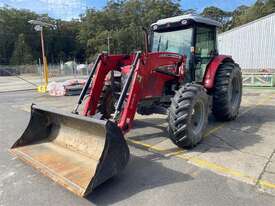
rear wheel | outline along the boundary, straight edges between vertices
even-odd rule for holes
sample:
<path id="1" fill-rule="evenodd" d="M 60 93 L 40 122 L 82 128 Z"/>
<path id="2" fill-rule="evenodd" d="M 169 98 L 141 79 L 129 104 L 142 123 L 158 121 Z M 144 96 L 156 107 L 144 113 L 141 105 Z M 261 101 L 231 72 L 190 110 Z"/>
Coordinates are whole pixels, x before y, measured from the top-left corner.
<path id="1" fill-rule="evenodd" d="M 119 93 L 121 89 L 121 85 L 119 81 L 116 81 L 112 84 L 105 84 L 102 91 L 98 105 L 97 110 L 97 112 L 101 114 L 103 119 L 109 119 L 111 116 L 115 111 L 115 104 L 117 100 L 119 97 Z"/>
<path id="2" fill-rule="evenodd" d="M 213 94 L 213 103 L 212 110 L 214 115 L 216 119 L 223 121 L 227 121 L 232 120 L 236 118 L 239 112 L 240 105 L 242 96 L 242 80 L 241 73 L 240 69 L 238 65 L 232 62 L 226 62 L 221 64 L 216 74 L 215 80 L 215 84 Z"/>
<path id="3" fill-rule="evenodd" d="M 207 125 L 208 117 L 208 97 L 204 89 L 201 85 L 195 84 L 187 84 L 181 88 L 177 91 L 175 96 L 171 100 L 171 105 L 169 109 L 168 118 L 169 126 L 168 128 L 170 135 L 171 140 L 179 147 L 193 147 L 201 141 L 202 137 Z"/>

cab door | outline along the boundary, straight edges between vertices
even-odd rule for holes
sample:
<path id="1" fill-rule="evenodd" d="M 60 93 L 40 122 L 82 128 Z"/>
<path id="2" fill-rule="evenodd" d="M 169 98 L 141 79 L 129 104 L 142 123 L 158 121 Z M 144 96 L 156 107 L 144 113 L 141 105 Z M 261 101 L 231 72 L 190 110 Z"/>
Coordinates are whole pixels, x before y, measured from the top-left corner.
<path id="1" fill-rule="evenodd" d="M 207 67 L 207 66 L 213 58 L 217 55 L 216 34 L 216 27 L 203 26 L 201 25 L 196 27 L 195 44 L 195 81 L 198 82 L 202 82 L 203 80 L 204 74 Z"/>

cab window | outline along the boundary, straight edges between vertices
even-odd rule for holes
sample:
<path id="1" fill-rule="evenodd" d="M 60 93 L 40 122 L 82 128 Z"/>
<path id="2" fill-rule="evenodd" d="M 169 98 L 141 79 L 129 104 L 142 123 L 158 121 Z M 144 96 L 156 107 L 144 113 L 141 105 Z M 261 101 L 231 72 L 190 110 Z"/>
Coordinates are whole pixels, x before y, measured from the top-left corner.
<path id="1" fill-rule="evenodd" d="M 196 71 L 196 81 L 202 81 L 203 77 L 203 75 L 208 64 L 211 60 L 216 54 L 216 29 L 211 27 L 197 27 L 197 32 L 195 46 L 195 51 Z"/>

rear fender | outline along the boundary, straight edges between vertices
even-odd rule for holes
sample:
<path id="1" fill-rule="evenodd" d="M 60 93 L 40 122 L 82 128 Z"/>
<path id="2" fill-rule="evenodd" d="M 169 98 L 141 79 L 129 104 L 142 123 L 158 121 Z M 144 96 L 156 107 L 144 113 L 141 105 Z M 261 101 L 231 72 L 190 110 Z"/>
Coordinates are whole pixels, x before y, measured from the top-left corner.
<path id="1" fill-rule="evenodd" d="M 225 61 L 229 61 L 234 62 L 231 56 L 225 55 L 219 55 L 215 57 L 214 57 L 210 63 L 208 65 L 204 76 L 203 83 L 204 87 L 208 90 L 211 90 L 214 86 L 214 84 L 216 73 L 220 65 L 221 64 Z"/>

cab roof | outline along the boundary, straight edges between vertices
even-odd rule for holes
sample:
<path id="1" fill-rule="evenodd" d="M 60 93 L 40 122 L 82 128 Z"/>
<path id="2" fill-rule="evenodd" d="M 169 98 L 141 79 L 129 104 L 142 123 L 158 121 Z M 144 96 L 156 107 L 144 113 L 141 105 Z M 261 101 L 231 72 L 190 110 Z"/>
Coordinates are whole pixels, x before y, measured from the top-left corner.
<path id="1" fill-rule="evenodd" d="M 196 22 L 201 23 L 218 27 L 221 27 L 222 25 L 221 23 L 215 20 L 213 20 L 209 18 L 198 15 L 190 14 L 186 15 L 184 15 L 172 17 L 159 20 L 151 25 L 151 26 L 158 25 L 158 26 L 163 25 L 170 23 L 177 23 L 182 21 L 183 20 L 192 20 Z"/>

